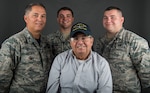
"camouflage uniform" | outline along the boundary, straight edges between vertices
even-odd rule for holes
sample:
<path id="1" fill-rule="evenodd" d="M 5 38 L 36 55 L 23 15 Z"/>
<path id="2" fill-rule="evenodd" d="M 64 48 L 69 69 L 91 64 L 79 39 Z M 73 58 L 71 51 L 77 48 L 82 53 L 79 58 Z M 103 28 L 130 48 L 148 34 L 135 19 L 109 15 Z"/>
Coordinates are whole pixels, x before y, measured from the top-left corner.
<path id="1" fill-rule="evenodd" d="M 52 48 L 52 52 L 54 57 L 60 53 L 65 51 L 66 50 L 71 49 L 69 39 L 71 37 L 69 37 L 66 39 L 65 40 L 61 32 L 59 31 L 57 31 L 47 36 L 49 43 L 50 44 Z"/>
<path id="2" fill-rule="evenodd" d="M 50 60 L 50 50 L 49 48 L 45 37 L 41 36 L 41 40 L 40 45 L 38 43 L 31 35 L 28 31 L 26 27 L 24 30 L 16 34 L 4 41 L 4 42 L 2 45 L 0 52 L 0 93 L 44 93 L 46 88 L 48 76 L 50 68 L 51 61 Z"/>
<path id="3" fill-rule="evenodd" d="M 96 51 L 106 58 L 110 65 L 110 67 L 112 72 L 113 82 L 113 93 L 141 93 L 141 89 L 144 88 L 150 87 L 150 52 L 149 48 L 148 43 L 146 40 L 130 31 L 124 29 L 124 28 L 109 42 L 107 41 L 105 36 L 97 41 L 94 47 L 95 51 Z"/>

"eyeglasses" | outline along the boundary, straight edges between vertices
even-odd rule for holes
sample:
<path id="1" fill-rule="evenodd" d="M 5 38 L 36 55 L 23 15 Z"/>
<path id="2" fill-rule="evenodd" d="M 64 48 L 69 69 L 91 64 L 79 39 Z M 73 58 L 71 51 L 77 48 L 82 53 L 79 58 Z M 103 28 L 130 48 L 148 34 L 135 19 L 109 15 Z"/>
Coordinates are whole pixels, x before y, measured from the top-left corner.
<path id="1" fill-rule="evenodd" d="M 84 42 L 87 42 L 89 38 L 93 37 L 91 36 L 83 36 L 81 37 L 74 37 L 70 38 L 70 41 L 76 42 L 80 40 Z"/>

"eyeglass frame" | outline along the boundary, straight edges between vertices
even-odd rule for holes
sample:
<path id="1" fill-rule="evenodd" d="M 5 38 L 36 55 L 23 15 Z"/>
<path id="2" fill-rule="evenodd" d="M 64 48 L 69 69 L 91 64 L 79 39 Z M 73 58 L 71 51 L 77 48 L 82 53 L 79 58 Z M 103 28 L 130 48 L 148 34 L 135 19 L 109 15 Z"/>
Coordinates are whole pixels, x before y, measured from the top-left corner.
<path id="1" fill-rule="evenodd" d="M 71 36 L 70 41 L 75 42 L 80 41 L 78 40 L 83 40 L 81 41 L 86 42 L 88 38 L 92 38 L 92 36 L 90 35 L 86 36 L 84 36 L 80 37 L 80 39 L 77 37 L 72 37 Z"/>

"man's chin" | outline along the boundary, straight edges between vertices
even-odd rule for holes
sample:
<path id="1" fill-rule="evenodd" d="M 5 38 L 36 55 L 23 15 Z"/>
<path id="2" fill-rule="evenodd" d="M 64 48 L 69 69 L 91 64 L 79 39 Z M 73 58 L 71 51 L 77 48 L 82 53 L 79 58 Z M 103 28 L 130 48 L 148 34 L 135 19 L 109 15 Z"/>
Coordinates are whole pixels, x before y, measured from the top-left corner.
<path id="1" fill-rule="evenodd" d="M 36 31 L 40 31 L 43 30 L 43 27 L 40 27 L 36 28 Z"/>

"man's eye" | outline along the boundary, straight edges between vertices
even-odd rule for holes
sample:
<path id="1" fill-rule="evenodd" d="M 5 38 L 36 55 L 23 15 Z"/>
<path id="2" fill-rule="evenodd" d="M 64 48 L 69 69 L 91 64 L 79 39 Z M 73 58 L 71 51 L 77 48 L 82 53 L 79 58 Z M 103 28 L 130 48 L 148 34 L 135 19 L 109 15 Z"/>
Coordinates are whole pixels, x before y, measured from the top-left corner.
<path id="1" fill-rule="evenodd" d="M 78 40 L 78 38 L 74 38 L 74 40 Z"/>
<path id="2" fill-rule="evenodd" d="M 84 40 L 87 38 L 83 37 L 80 39 Z"/>
<path id="3" fill-rule="evenodd" d="M 38 17 L 38 15 L 36 14 L 32 15 L 35 17 Z"/>

